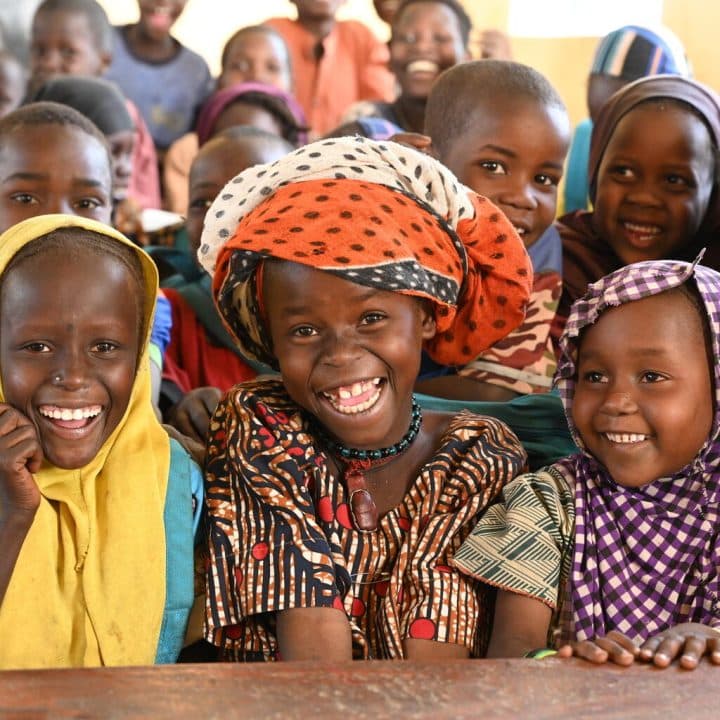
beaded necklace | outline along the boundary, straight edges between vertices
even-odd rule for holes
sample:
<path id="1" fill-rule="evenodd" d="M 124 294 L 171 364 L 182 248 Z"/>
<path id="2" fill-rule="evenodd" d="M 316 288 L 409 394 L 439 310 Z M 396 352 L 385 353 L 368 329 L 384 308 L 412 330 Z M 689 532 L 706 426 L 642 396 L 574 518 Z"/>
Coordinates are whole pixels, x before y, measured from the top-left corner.
<path id="1" fill-rule="evenodd" d="M 346 447 L 329 437 L 322 427 L 316 425 L 316 431 L 323 445 L 344 464 L 343 477 L 350 496 L 349 501 L 350 511 L 354 526 L 362 532 L 372 532 L 378 527 L 378 511 L 373 498 L 367 487 L 365 473 L 382 465 L 404 453 L 412 444 L 418 435 L 422 421 L 422 410 L 413 395 L 411 420 L 408 430 L 401 440 L 391 446 L 370 450 L 364 450 Z"/>

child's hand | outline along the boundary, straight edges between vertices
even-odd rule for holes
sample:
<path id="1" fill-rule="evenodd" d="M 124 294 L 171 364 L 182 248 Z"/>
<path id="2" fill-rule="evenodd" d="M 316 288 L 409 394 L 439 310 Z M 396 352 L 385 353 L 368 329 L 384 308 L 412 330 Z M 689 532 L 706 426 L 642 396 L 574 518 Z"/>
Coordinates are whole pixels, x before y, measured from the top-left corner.
<path id="1" fill-rule="evenodd" d="M 606 636 L 596 637 L 591 640 L 586 640 L 570 643 L 563 646 L 558 650 L 558 657 L 568 658 L 573 656 L 582 658 L 594 663 L 599 664 L 610 662 L 623 666 L 631 665 L 636 657 L 638 657 L 639 649 L 635 643 L 626 636 L 616 631 L 611 631 Z"/>
<path id="2" fill-rule="evenodd" d="M 12 512 L 19 512 L 33 516 L 40 503 L 40 492 L 32 473 L 37 472 L 42 464 L 43 455 L 35 426 L 24 415 L 8 404 L 0 403 L 0 514 L 6 515 Z"/>
<path id="3" fill-rule="evenodd" d="M 672 660 L 679 659 L 680 667 L 690 670 L 696 668 L 702 657 L 707 654 L 713 664 L 720 664 L 720 633 L 708 626 L 698 623 L 685 623 L 670 628 L 661 633 L 646 640 L 640 648 L 639 659 L 652 663 L 657 667 L 664 668 L 671 664 Z"/>
<path id="4" fill-rule="evenodd" d="M 390 140 L 410 147 L 421 152 L 427 153 L 432 141 L 430 137 L 423 134 L 411 132 L 400 132 L 392 136 Z"/>
<path id="5" fill-rule="evenodd" d="M 168 413 L 167 422 L 189 438 L 204 445 L 210 420 L 222 396 L 221 391 L 213 387 L 200 387 L 192 390 L 185 394 L 177 404 Z"/>

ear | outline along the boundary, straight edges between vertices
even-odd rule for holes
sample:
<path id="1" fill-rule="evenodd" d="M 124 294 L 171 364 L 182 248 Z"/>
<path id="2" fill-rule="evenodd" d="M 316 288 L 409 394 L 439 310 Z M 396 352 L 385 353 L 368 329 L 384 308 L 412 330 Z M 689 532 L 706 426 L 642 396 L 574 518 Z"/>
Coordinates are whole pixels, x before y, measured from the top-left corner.
<path id="1" fill-rule="evenodd" d="M 106 72 L 110 66 L 112 61 L 112 53 L 108 52 L 102 52 L 100 56 L 101 65 L 100 68 L 99 76 L 103 76 Z"/>
<path id="2" fill-rule="evenodd" d="M 428 303 L 423 303 L 421 307 L 421 314 L 422 320 L 421 325 L 422 337 L 423 341 L 430 340 L 435 336 L 437 329 L 434 313 L 434 308 Z"/>

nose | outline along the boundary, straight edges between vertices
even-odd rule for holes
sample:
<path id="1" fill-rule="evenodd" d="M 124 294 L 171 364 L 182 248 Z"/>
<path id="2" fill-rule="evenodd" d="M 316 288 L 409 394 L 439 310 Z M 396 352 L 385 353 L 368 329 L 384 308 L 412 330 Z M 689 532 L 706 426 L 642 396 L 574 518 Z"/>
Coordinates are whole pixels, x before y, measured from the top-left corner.
<path id="1" fill-rule="evenodd" d="M 70 200 L 66 197 L 51 195 L 47 199 L 44 213 L 51 214 L 68 214 L 73 215 L 77 214 L 73 208 Z"/>
<path id="2" fill-rule="evenodd" d="M 626 200 L 637 205 L 654 207 L 661 204 L 661 200 L 652 183 L 648 181 L 636 181 L 628 190 L 626 196 Z"/>
<path id="3" fill-rule="evenodd" d="M 509 206 L 520 209 L 529 210 L 535 209 L 538 205 L 537 200 L 530 183 L 523 178 L 517 177 L 514 181 L 510 181 L 498 197 L 500 203 Z"/>
<path id="4" fill-rule="evenodd" d="M 73 350 L 69 350 L 59 354 L 58 361 L 52 372 L 51 380 L 53 385 L 68 390 L 78 390 L 83 388 L 87 385 L 88 379 L 88 369 L 84 359 L 84 353 Z"/>
<path id="5" fill-rule="evenodd" d="M 600 410 L 603 413 L 612 416 L 618 416 L 636 413 L 638 409 L 637 405 L 630 392 L 623 390 L 610 390 L 604 397 Z"/>
<path id="6" fill-rule="evenodd" d="M 34 73 L 52 74 L 61 72 L 62 68 L 62 56 L 58 49 L 51 48 L 43 48 L 40 50 L 36 50 L 33 55 L 32 61 L 32 69 Z"/>
<path id="7" fill-rule="evenodd" d="M 324 345 L 323 350 L 322 359 L 325 364 L 335 367 L 340 367 L 351 363 L 357 360 L 360 353 L 360 349 L 354 332 L 350 330 L 337 333 L 328 336 Z"/>

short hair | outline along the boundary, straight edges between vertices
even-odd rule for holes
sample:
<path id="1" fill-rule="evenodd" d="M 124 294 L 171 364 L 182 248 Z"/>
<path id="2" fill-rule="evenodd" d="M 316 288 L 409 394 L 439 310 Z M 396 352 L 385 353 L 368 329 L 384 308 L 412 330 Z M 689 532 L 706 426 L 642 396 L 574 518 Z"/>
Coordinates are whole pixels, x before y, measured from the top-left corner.
<path id="1" fill-rule="evenodd" d="M 467 48 L 469 44 L 471 31 L 473 26 L 471 19 L 460 0 L 403 0 L 396 12 L 392 21 L 393 32 L 396 25 L 407 7 L 421 2 L 441 4 L 449 8 L 456 16 L 459 24 L 463 45 Z"/>
<path id="2" fill-rule="evenodd" d="M 82 14 L 87 18 L 95 47 L 102 52 L 112 54 L 113 48 L 113 30 L 105 10 L 96 0 L 44 0 L 35 13 L 35 18 L 39 12 L 69 11 Z"/>
<path id="3" fill-rule="evenodd" d="M 291 60 L 288 46 L 283 36 L 276 30 L 272 27 L 267 25 L 254 25 L 243 27 L 237 30 L 226 42 L 223 48 L 221 58 L 221 66 L 224 70 L 230 49 L 235 42 L 246 35 L 257 33 L 263 33 L 279 40 L 285 49 L 289 72 L 292 74 Z"/>
<path id="4" fill-rule="evenodd" d="M 300 145 L 300 136 L 307 132 L 308 128 L 300 124 L 287 103 L 280 97 L 260 91 L 249 91 L 237 97 L 223 108 L 223 112 L 234 105 L 243 104 L 261 108 L 271 114 L 280 125 L 282 137 L 296 148 Z"/>
<path id="5" fill-rule="evenodd" d="M 529 66 L 511 61 L 485 59 L 458 64 L 443 72 L 433 85 L 426 105 L 424 133 L 428 135 L 441 158 L 448 150 L 453 140 L 463 134 L 479 112 L 487 112 L 487 107 L 496 104 L 499 99 L 508 98 L 530 100 L 547 107 L 555 107 L 567 113 L 565 104 L 557 91 L 543 75 Z"/>
<path id="6" fill-rule="evenodd" d="M 137 297 L 142 298 L 139 308 L 138 326 L 140 330 L 139 340 L 141 348 L 147 330 L 145 319 L 145 308 L 153 301 L 145 296 L 145 278 L 143 268 L 137 253 L 128 246 L 103 234 L 78 226 L 67 226 L 52 231 L 31 241 L 21 248 L 10 261 L 0 277 L 0 292 L 8 274 L 28 260 L 50 251 L 61 252 L 72 257 L 93 253 L 98 256 L 112 256 L 126 267 L 138 289 Z"/>
<path id="7" fill-rule="evenodd" d="M 92 121 L 70 106 L 48 101 L 30 103 L 19 108 L 0 119 L 0 150 L 10 134 L 18 129 L 30 126 L 35 127 L 46 125 L 52 125 L 76 127 L 86 134 L 96 139 L 106 151 L 109 167 L 112 171 L 112 156 L 105 136 Z"/>
<path id="8" fill-rule="evenodd" d="M 253 126 L 231 126 L 214 136 L 201 147 L 196 157 L 203 155 L 208 151 L 220 145 L 228 143 L 244 146 L 250 150 L 257 148 L 255 155 L 250 154 L 255 164 L 265 163 L 261 156 L 261 148 L 273 147 L 287 154 L 295 150 L 295 146 L 282 137 Z"/>

